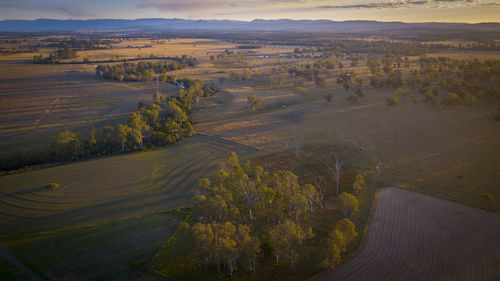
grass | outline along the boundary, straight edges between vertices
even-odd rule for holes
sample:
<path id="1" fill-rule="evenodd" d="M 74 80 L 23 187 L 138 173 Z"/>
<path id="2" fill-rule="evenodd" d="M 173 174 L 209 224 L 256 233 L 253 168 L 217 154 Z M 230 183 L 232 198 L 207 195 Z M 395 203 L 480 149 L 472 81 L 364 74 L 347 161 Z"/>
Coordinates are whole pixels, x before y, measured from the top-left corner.
<path id="1" fill-rule="evenodd" d="M 147 273 L 147 265 L 152 257 L 169 238 L 174 233 L 178 223 L 184 219 L 184 214 L 176 211 L 162 213 L 135 218 L 120 220 L 88 227 L 66 230 L 45 235 L 28 236 L 23 238 L 15 238 L 8 241 L 8 245 L 10 252 L 22 261 L 26 261 L 31 268 L 52 280 L 98 280 L 129 279 L 137 278 Z"/>

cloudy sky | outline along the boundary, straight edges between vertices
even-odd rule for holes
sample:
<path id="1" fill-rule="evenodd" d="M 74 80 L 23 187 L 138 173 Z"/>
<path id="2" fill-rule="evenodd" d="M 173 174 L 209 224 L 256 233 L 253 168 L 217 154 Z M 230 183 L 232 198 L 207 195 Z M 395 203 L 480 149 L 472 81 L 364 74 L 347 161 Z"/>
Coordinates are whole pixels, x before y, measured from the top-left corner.
<path id="1" fill-rule="evenodd" d="M 70 19 L 117 18 L 133 19 L 138 18 L 176 18 L 199 19 L 231 19 L 242 20 L 265 19 L 281 19 L 285 18 L 298 19 L 363 20 L 421 22 L 425 21 L 448 22 L 500 22 L 500 0 L 87 0 L 83 1 L 65 0 L 0 0 L 0 19 L 28 19 L 47 18 Z"/>

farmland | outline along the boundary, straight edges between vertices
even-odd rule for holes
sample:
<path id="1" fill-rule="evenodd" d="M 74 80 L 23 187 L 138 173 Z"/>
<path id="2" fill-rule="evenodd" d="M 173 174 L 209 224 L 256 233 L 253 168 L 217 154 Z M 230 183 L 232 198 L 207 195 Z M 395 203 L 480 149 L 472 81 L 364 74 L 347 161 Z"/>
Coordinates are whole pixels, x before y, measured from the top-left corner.
<path id="1" fill-rule="evenodd" d="M 500 230 L 500 215 L 408 191 L 395 188 L 384 188 L 378 191 L 364 242 L 360 252 L 336 270 L 325 274 L 314 280 L 373 280 L 378 279 L 391 280 L 498 280 L 499 268 L 500 249 L 496 241 Z"/>
<path id="2" fill-rule="evenodd" d="M 41 152 L 55 156 L 58 147 L 50 145 L 60 131 L 73 132 L 79 146 L 65 158 L 3 170 L 0 179 L 0 245 L 44 280 L 162 280 L 161 274 L 185 280 L 230 279 L 227 270 L 241 280 L 303 280 L 324 271 L 325 245 L 339 220 L 349 219 L 358 233 L 339 247 L 338 268 L 318 277 L 322 280 L 364 279 L 368 276 L 393 280 L 414 279 L 429 260 L 438 265 L 426 267 L 426 279 L 491 280 L 498 267 L 494 237 L 500 232 L 496 227 L 500 210 L 500 161 L 498 109 L 498 51 L 448 48 L 459 44 L 438 41 L 435 47 L 409 41 L 387 41 L 360 37 L 351 40 L 331 35 L 311 35 L 312 41 L 292 32 L 273 39 L 273 33 L 265 33 L 253 41 L 240 34 L 184 35 L 108 33 L 110 44 L 105 48 L 78 50 L 78 56 L 49 63 L 33 60 L 33 55 L 46 57 L 59 51 L 44 43 L 70 38 L 66 35 L 33 35 L 23 44 L 44 42 L 34 51 L 0 54 L 0 156 L 24 157 L 14 152 Z M 198 240 L 182 231 L 201 224 L 214 229 L 225 223 L 248 227 L 258 245 L 252 270 L 238 258 L 228 266 L 226 257 L 206 255 L 206 268 L 202 268 Z M 312 232 L 287 258 L 279 259 L 269 239 L 269 230 L 285 222 Z M 197 62 L 180 68 L 153 70 L 148 79 L 124 80 L 140 65 L 174 63 L 170 58 L 187 55 Z M 297 175 L 298 199 L 283 199 L 273 188 L 280 185 L 274 172 L 287 170 Z M 359 211 L 346 212 L 334 190 L 336 183 L 359 203 Z M 215 195 L 204 210 L 196 202 L 206 200 L 211 191 L 199 195 L 198 181 L 206 176 Z M 212 90 L 210 96 L 182 86 L 179 82 L 197 78 Z M 0 272 L 9 278 L 22 279 L 23 274 L 0 256 Z M 244 193 L 239 188 L 261 187 L 257 196 L 243 204 Z M 325 206 L 317 207 L 318 178 L 326 188 Z M 331 165 L 338 157 L 345 166 L 337 183 Z M 108 81 L 96 66 L 120 73 Z M 233 150 L 240 158 L 238 163 L 222 163 Z M 186 124 L 192 125 L 196 135 L 177 133 Z M 252 203 L 262 208 L 255 210 L 256 219 L 245 217 Z M 132 129 L 131 114 L 146 121 Z M 182 109 L 178 119 L 169 118 L 175 111 L 170 101 Z M 307 185 L 313 192 L 309 200 L 301 194 Z M 166 132 L 172 137 L 168 141 L 154 142 Z M 365 181 L 359 190 L 354 188 L 359 175 Z M 391 51 L 376 51 L 386 44 L 393 44 Z M 453 93 L 456 85 L 473 90 Z M 375 42 L 368 53 L 363 52 L 367 42 Z M 306 201 L 311 205 L 299 212 L 299 204 Z M 471 75 L 475 83 L 466 84 L 465 75 Z M 376 75 L 383 77 L 381 86 L 374 82 Z M 359 47 L 361 51 L 353 54 L 348 48 Z M 377 61 L 379 70 L 372 70 L 373 59 Z M 245 166 L 248 159 L 260 167 Z M 220 168 L 219 179 L 211 173 Z M 447 104 L 450 93 L 457 97 Z M 376 188 L 375 206 L 370 210 Z M 273 204 L 281 206 L 272 214 Z"/>
<path id="3" fill-rule="evenodd" d="M 55 228 L 90 224 L 120 218 L 133 217 L 185 206 L 189 203 L 191 188 L 199 178 L 217 167 L 218 160 L 224 157 L 230 151 L 238 151 L 243 155 L 254 152 L 252 148 L 207 136 L 198 136 L 181 145 L 165 149 L 88 161 L 2 177 L 1 185 L 1 227 L 3 235 L 15 232 L 49 231 Z M 47 186 L 51 181 L 61 185 L 53 191 Z"/>

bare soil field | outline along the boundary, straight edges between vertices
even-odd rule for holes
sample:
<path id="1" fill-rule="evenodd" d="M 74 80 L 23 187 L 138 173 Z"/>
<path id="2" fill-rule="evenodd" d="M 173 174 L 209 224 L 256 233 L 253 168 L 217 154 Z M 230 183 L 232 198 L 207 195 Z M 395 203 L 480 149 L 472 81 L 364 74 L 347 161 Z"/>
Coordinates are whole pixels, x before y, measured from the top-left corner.
<path id="1" fill-rule="evenodd" d="M 189 204 L 191 195 L 190 190 L 198 180 L 218 166 L 218 161 L 226 156 L 232 150 L 243 156 L 256 151 L 252 148 L 209 136 L 197 136 L 182 144 L 153 151 L 86 161 L 2 177 L 0 183 L 0 228 L 2 235 L 9 235 L 14 232 L 26 231 L 30 232 L 47 231 L 69 226 L 84 225 L 121 218 L 145 215 L 183 206 Z M 47 186 L 51 181 L 60 184 L 59 188 L 52 190 Z"/>
<path id="2" fill-rule="evenodd" d="M 383 188 L 376 194 L 375 205 L 361 251 L 336 269 L 321 276 L 317 280 L 417 280 L 498 280 L 500 276 L 500 248 L 497 240 L 500 229 L 500 215 L 448 201 L 396 188 Z"/>

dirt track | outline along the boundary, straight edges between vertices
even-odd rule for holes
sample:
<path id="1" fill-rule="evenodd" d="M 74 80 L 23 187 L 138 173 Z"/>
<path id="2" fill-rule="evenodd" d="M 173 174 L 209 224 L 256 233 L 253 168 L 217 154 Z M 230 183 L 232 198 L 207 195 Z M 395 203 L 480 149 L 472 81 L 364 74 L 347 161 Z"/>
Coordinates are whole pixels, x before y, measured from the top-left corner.
<path id="1" fill-rule="evenodd" d="M 500 234 L 500 215 L 448 201 L 396 188 L 383 188 L 377 194 L 374 212 L 369 223 L 367 235 L 360 252 L 333 271 L 320 276 L 316 281 L 335 280 L 496 280 L 500 280 L 500 245 L 498 241 Z"/>

